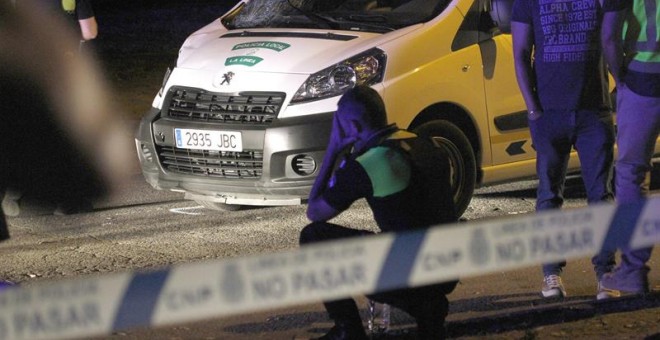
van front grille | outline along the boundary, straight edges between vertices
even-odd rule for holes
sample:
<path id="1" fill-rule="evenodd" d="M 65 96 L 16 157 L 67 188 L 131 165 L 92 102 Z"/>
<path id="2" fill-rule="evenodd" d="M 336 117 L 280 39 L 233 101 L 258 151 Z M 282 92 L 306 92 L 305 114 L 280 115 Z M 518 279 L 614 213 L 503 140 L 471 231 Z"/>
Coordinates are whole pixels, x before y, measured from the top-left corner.
<path id="1" fill-rule="evenodd" d="M 216 93 L 194 88 L 172 87 L 168 92 L 163 107 L 166 111 L 165 115 L 178 120 L 194 121 L 215 122 L 230 124 L 269 124 L 273 122 L 280 110 L 285 97 L 284 93 L 262 92 L 244 92 L 236 94 Z"/>
<path id="2" fill-rule="evenodd" d="M 263 171 L 263 151 L 257 151 L 229 152 L 227 151 L 214 151 L 174 148 L 175 147 L 162 147 L 158 146 L 159 161 L 165 170 L 171 172 L 207 177 L 251 179 L 257 179 L 261 178 Z"/>

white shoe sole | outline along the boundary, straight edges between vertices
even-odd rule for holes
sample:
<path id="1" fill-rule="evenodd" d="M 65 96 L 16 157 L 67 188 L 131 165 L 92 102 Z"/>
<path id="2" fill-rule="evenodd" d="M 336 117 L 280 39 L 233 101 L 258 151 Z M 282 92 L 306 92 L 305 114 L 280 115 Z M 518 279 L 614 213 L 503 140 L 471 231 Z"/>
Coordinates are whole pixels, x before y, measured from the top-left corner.
<path id="1" fill-rule="evenodd" d="M 547 298 L 556 297 L 564 297 L 565 295 L 560 289 L 556 288 L 554 289 L 549 290 L 545 291 L 542 291 L 542 293 L 543 297 Z"/>

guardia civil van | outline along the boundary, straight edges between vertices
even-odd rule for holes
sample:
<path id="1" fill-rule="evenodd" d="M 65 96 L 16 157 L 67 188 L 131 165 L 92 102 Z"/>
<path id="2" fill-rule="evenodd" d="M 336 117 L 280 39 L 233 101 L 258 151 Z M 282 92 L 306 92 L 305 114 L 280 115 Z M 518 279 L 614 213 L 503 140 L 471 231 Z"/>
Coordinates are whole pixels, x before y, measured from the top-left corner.
<path id="1" fill-rule="evenodd" d="M 304 203 L 319 168 L 328 138 L 333 114 L 340 95 L 357 84 L 369 84 L 383 96 L 390 121 L 402 127 L 434 136 L 450 152 L 454 197 L 462 213 L 468 205 L 476 185 L 506 181 L 534 176 L 535 155 L 527 127 L 525 107 L 517 86 L 513 64 L 511 35 L 507 33 L 511 0 L 397 0 L 387 1 L 341 0 L 241 0 L 224 15 L 189 36 L 182 46 L 175 67 L 169 70 L 151 108 L 141 121 L 136 138 L 136 146 L 144 177 L 154 188 L 184 192 L 186 197 L 210 208 L 230 210 L 245 205 L 284 205 Z"/>

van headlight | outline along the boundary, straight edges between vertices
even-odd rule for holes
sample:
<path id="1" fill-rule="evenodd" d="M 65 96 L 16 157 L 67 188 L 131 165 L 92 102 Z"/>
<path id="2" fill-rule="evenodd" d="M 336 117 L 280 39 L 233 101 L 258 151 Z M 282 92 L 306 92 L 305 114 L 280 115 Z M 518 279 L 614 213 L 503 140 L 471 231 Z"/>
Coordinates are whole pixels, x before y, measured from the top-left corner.
<path id="1" fill-rule="evenodd" d="M 372 85 L 382 81 L 384 73 L 386 61 L 386 55 L 382 50 L 376 49 L 372 49 L 329 67 L 309 76 L 309 77 L 301 86 L 292 98 L 291 104 L 295 104 L 323 99 L 330 97 L 341 95 L 349 89 L 357 85 Z"/>

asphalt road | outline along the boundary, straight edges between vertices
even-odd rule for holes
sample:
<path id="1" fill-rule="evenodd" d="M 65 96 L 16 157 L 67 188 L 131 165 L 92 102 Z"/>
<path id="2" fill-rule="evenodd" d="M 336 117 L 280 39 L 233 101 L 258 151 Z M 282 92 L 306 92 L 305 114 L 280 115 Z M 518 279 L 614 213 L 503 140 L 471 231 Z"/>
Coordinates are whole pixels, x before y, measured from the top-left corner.
<path id="1" fill-rule="evenodd" d="M 241 256 L 297 248 L 298 231 L 307 223 L 304 215 L 305 206 L 254 208 L 228 213 L 200 209 L 194 202 L 184 201 L 181 194 L 155 191 L 137 173 L 105 201 L 96 203 L 94 212 L 68 216 L 53 216 L 48 209 L 30 209 L 30 215 L 8 218 L 12 239 L 0 244 L 0 279 L 13 281 L 23 285 L 64 278 L 73 278 L 113 272 L 147 269 L 211 259 Z M 660 252 L 656 250 L 652 262 L 651 281 L 656 293 L 645 297 L 629 297 L 602 303 L 595 302 L 595 282 L 590 262 L 587 258 L 570 261 L 564 275 L 569 297 L 563 301 L 543 300 L 539 297 L 541 274 L 537 266 L 464 279 L 450 297 L 451 305 L 447 325 L 451 338 L 473 339 L 626 339 L 660 338 Z M 184 1 L 169 2 L 169 7 L 162 1 L 119 2 L 109 0 L 98 2 L 97 12 L 102 35 L 99 45 L 113 84 L 122 91 L 119 98 L 131 118 L 140 117 L 153 98 L 165 68 L 174 57 L 183 38 L 221 13 L 222 1 L 195 1 L 205 6 L 192 6 Z M 107 339 L 286 339 L 319 336 L 330 327 L 321 304 L 317 303 L 283 309 L 155 329 L 130 329 L 100 338 Z M 533 212 L 536 182 L 531 180 L 479 189 L 464 217 L 469 221 Z M 363 202 L 336 219 L 338 223 L 356 227 L 373 228 L 370 212 Z M 401 312 L 393 310 L 393 331 L 381 339 L 408 339 L 414 337 L 414 323 Z M 566 191 L 567 207 L 584 206 L 584 193 L 578 180 L 570 180 Z M 360 298 L 360 308 L 365 308 L 365 300 Z"/>
<path id="2" fill-rule="evenodd" d="M 307 223 L 304 213 L 305 206 L 250 208 L 235 212 L 216 212 L 203 209 L 193 202 L 183 200 L 181 194 L 155 191 L 137 173 L 109 198 L 97 203 L 94 212 L 68 216 L 52 216 L 47 211 L 31 210 L 32 215 L 8 218 L 13 239 L 0 245 L 0 277 L 25 285 L 46 280 L 120 271 L 138 270 L 211 259 L 241 256 L 296 248 L 299 230 Z M 656 250 L 652 262 L 651 281 L 656 292 L 646 297 L 628 297 L 612 302 L 599 303 L 594 300 L 596 282 L 588 258 L 570 261 L 564 275 L 569 297 L 562 301 L 546 301 L 539 297 L 541 278 L 540 268 L 533 267 L 464 279 L 450 298 L 451 308 L 447 323 L 451 338 L 631 338 L 660 337 L 660 255 Z M 320 303 L 284 309 L 156 329 L 136 329 L 123 331 L 103 338 L 114 339 L 285 339 L 319 336 L 330 327 Z M 536 181 L 531 180 L 479 189 L 464 217 L 469 221 L 533 212 Z M 370 213 L 363 201 L 359 203 L 338 218 L 336 222 L 355 227 L 374 228 Z M 393 329 L 384 339 L 414 339 L 414 323 L 404 313 L 394 310 Z M 584 193 L 578 178 L 571 178 L 567 190 L 567 207 L 584 206 Z M 362 298 L 359 306 L 365 308 Z"/>

